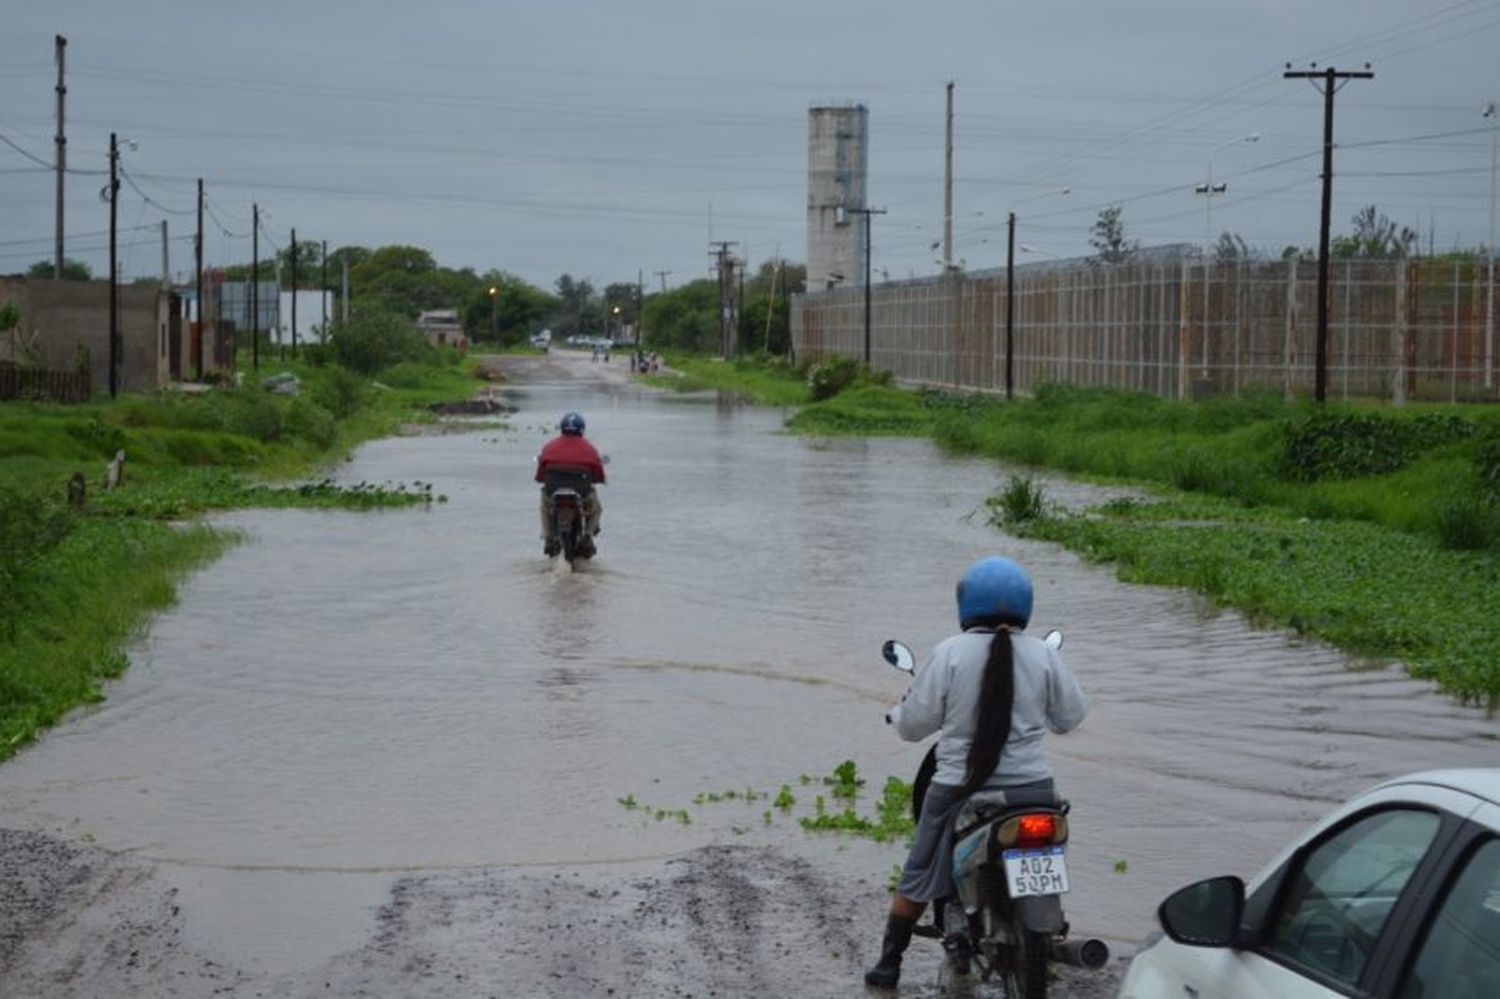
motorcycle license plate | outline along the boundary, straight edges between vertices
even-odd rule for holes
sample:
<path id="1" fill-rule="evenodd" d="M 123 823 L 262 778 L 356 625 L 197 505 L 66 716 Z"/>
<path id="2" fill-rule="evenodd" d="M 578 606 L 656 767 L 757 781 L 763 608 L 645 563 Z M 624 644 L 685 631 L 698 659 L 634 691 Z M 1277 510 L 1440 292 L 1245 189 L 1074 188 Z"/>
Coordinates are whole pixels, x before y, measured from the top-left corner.
<path id="1" fill-rule="evenodd" d="M 1033 849 L 1009 849 L 1002 854 L 1010 896 L 1014 898 L 1030 896 L 1047 896 L 1067 893 L 1070 889 L 1063 844 Z"/>

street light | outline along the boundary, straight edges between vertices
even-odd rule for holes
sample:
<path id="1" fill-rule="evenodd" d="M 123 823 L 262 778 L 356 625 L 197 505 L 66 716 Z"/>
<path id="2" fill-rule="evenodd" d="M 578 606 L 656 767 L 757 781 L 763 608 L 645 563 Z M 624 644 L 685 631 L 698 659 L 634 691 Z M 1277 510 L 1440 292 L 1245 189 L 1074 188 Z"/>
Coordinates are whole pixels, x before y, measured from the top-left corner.
<path id="1" fill-rule="evenodd" d="M 1212 149 L 1208 161 L 1206 183 L 1195 187 L 1195 192 L 1205 196 L 1205 229 L 1204 262 L 1201 379 L 1208 379 L 1209 354 L 1209 319 L 1210 285 L 1208 269 L 1213 249 L 1211 214 L 1212 197 L 1217 193 L 1224 193 L 1227 188 L 1225 183 L 1213 184 L 1212 166 L 1214 157 L 1219 151 L 1232 145 L 1258 142 L 1261 137 L 1260 133 L 1251 133 L 1220 143 Z"/>
<path id="2" fill-rule="evenodd" d="M 495 342 L 497 347 L 499 346 L 498 329 L 498 296 L 499 290 L 497 286 L 491 286 L 488 290 L 488 294 L 492 302 L 492 338 Z"/>
<path id="3" fill-rule="evenodd" d="M 1007 286 L 1006 305 L 1006 349 L 1005 372 L 1006 398 L 1011 399 L 1013 395 L 1014 340 L 1014 264 L 1016 215 L 1013 208 L 1027 202 L 1050 196 L 1064 196 L 1070 193 L 1070 187 L 1064 187 L 1058 190 L 1041 192 L 1013 203 L 1011 210 L 1007 214 L 1007 252 L 1006 275 Z"/>
<path id="4" fill-rule="evenodd" d="M 1194 192 L 1205 195 L 1205 260 L 1212 247 L 1211 205 L 1214 194 L 1226 192 L 1227 186 L 1224 182 L 1214 185 L 1212 169 L 1213 159 L 1219 151 L 1231 145 L 1258 142 L 1261 137 L 1260 133 L 1251 133 L 1221 143 L 1212 148 L 1208 161 L 1206 183 L 1195 187 Z"/>
<path id="5" fill-rule="evenodd" d="M 621 310 L 620 305 L 614 305 L 611 310 L 614 321 L 615 332 L 618 333 L 620 326 L 619 317 Z M 606 335 L 610 340 L 614 341 L 614 336 L 607 328 Z"/>

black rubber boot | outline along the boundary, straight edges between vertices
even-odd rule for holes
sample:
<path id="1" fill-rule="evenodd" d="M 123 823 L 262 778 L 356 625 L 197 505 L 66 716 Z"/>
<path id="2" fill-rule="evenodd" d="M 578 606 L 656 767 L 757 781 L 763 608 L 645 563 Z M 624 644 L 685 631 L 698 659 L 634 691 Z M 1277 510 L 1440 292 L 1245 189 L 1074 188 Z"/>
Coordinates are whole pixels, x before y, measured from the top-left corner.
<path id="1" fill-rule="evenodd" d="M 865 973 L 864 982 L 871 987 L 894 988 L 898 985 L 902 957 L 912 938 L 915 921 L 891 914 L 888 919 L 882 945 L 881 956 L 877 964 Z"/>

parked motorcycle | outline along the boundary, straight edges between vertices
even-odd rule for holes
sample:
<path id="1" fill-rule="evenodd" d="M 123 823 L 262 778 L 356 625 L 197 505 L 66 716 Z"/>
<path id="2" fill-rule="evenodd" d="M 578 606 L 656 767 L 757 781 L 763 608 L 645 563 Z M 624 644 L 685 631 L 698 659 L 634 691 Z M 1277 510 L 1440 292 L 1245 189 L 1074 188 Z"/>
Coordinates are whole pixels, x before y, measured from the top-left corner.
<path id="1" fill-rule="evenodd" d="M 552 533 L 559 540 L 561 553 L 571 566 L 578 559 L 589 559 L 596 554 L 594 527 L 587 514 L 587 501 L 592 495 L 593 485 L 588 472 L 566 469 L 556 469 L 548 472 L 546 484 L 551 503 Z"/>
<path id="2" fill-rule="evenodd" d="M 953 873 L 956 895 L 933 903 L 933 923 L 918 926 L 914 934 L 941 940 L 946 952 L 942 975 L 946 986 L 971 980 L 976 969 L 982 982 L 998 976 L 1005 986 L 1007 999 L 1045 999 L 1050 961 L 1097 970 L 1109 960 L 1108 946 L 1099 939 L 1070 940 L 1060 897 L 1070 890 L 1066 853 L 1070 804 L 1053 792 L 1022 789 L 978 791 L 962 805 L 954 828 Z M 917 817 L 937 764 L 935 743 L 924 759 L 913 786 L 913 814 Z M 899 670 L 914 675 L 917 663 L 910 649 L 899 641 L 886 641 L 882 657 Z M 1062 633 L 1053 630 L 1043 640 L 1056 649 L 1062 645 Z"/>

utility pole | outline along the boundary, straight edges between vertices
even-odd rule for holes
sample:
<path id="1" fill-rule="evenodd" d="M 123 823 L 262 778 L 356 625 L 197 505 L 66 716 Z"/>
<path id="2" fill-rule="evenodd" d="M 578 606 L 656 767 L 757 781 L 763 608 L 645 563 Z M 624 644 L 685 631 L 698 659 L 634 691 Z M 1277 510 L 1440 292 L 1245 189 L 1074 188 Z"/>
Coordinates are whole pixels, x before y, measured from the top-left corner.
<path id="1" fill-rule="evenodd" d="M 653 272 L 660 278 L 661 284 L 662 292 L 666 294 L 667 288 L 666 278 L 673 272 L 669 270 L 658 270 Z"/>
<path id="2" fill-rule="evenodd" d="M 733 259 L 729 253 L 729 248 L 738 244 L 734 241 L 713 241 L 712 245 L 718 248 L 712 253 L 717 259 L 717 266 L 720 294 L 720 316 L 719 323 L 721 356 L 727 359 L 731 357 L 733 348 L 732 337 L 734 312 L 732 294 Z"/>
<path id="3" fill-rule="evenodd" d="M 1005 388 L 1007 401 L 1013 399 L 1014 335 L 1014 262 L 1016 213 L 1012 211 L 1008 213 L 1007 228 L 1006 301 Z"/>
<path id="4" fill-rule="evenodd" d="M 322 240 L 321 245 L 320 299 L 321 300 L 322 322 L 320 337 L 320 342 L 326 343 L 328 334 L 327 327 L 328 321 L 327 298 L 328 291 L 327 270 L 327 240 Z"/>
<path id="5" fill-rule="evenodd" d="M 170 291 L 170 284 L 168 223 L 165 218 L 160 221 L 161 245 L 161 290 Z"/>
<path id="6" fill-rule="evenodd" d="M 953 117 L 954 84 L 951 80 L 947 85 L 945 161 L 943 269 L 946 275 L 952 268 L 953 232 Z M 869 218 L 867 214 L 866 221 L 868 227 Z M 868 364 L 868 347 L 866 360 Z"/>
<path id="7" fill-rule="evenodd" d="M 110 209 L 109 242 L 109 260 L 110 280 L 108 301 L 109 313 L 108 336 L 109 362 L 109 390 L 111 398 L 116 398 L 119 388 L 118 362 L 119 358 L 118 300 L 117 237 L 117 208 L 119 184 L 118 177 L 118 146 L 116 133 L 111 132 L 109 157 L 110 165 L 109 199 Z"/>
<path id="8" fill-rule="evenodd" d="M 851 214 L 861 214 L 864 218 L 865 253 L 863 334 L 864 332 L 863 360 L 867 369 L 871 364 L 871 245 L 872 215 L 886 214 L 887 210 L 864 207 L 848 209 Z M 951 102 L 951 84 L 949 84 Z"/>
<path id="9" fill-rule="evenodd" d="M 350 316 L 350 296 L 349 263 L 347 256 L 342 259 L 342 285 L 341 302 L 342 322 L 348 324 Z"/>
<path id="10" fill-rule="evenodd" d="M 54 271 L 54 280 L 63 279 L 64 255 L 64 206 L 66 161 L 65 106 L 66 87 L 65 82 L 65 54 L 67 39 L 58 34 L 55 38 L 55 57 L 57 65 L 56 102 L 57 127 L 55 136 L 56 152 L 55 156 L 56 190 L 56 223 Z"/>
<path id="11" fill-rule="evenodd" d="M 1500 122 L 1496 117 L 1500 112 L 1500 102 L 1489 101 L 1482 116 L 1491 122 L 1492 149 L 1490 179 L 1489 230 L 1487 245 L 1487 266 L 1486 347 L 1486 387 L 1494 387 L 1494 322 L 1495 318 L 1494 293 L 1497 177 L 1497 157 L 1500 153 L 1500 131 L 1496 130 Z"/>
<path id="12" fill-rule="evenodd" d="M 203 347 L 203 331 L 206 313 L 203 289 L 203 249 L 204 183 L 202 178 L 197 179 L 197 218 L 195 242 L 196 290 L 196 321 L 194 333 L 191 339 L 196 355 L 196 381 L 202 383 L 204 376 Z"/>
<path id="13" fill-rule="evenodd" d="M 636 343 L 638 350 L 643 344 L 643 305 L 644 301 L 643 270 L 638 268 L 638 273 L 635 322 L 636 326 Z"/>
<path id="14" fill-rule="evenodd" d="M 295 358 L 297 354 L 298 339 L 297 316 L 298 282 L 298 248 L 295 228 L 291 228 L 290 235 L 291 299 L 291 336 L 292 340 L 291 355 Z"/>
<path id="15" fill-rule="evenodd" d="M 1320 90 L 1324 97 L 1324 132 L 1322 202 L 1319 247 L 1315 395 L 1318 404 L 1326 402 L 1327 387 L 1329 250 L 1331 216 L 1334 95 L 1342 85 L 1341 80 L 1374 78 L 1368 64 L 1360 71 L 1337 71 L 1332 65 L 1320 71 L 1315 66 L 1307 71 L 1292 71 L 1288 63 L 1284 78 L 1297 78 L 1323 81 Z"/>
<path id="16" fill-rule="evenodd" d="M 260 372 L 261 366 L 261 202 L 252 202 L 251 207 L 251 367 Z"/>

